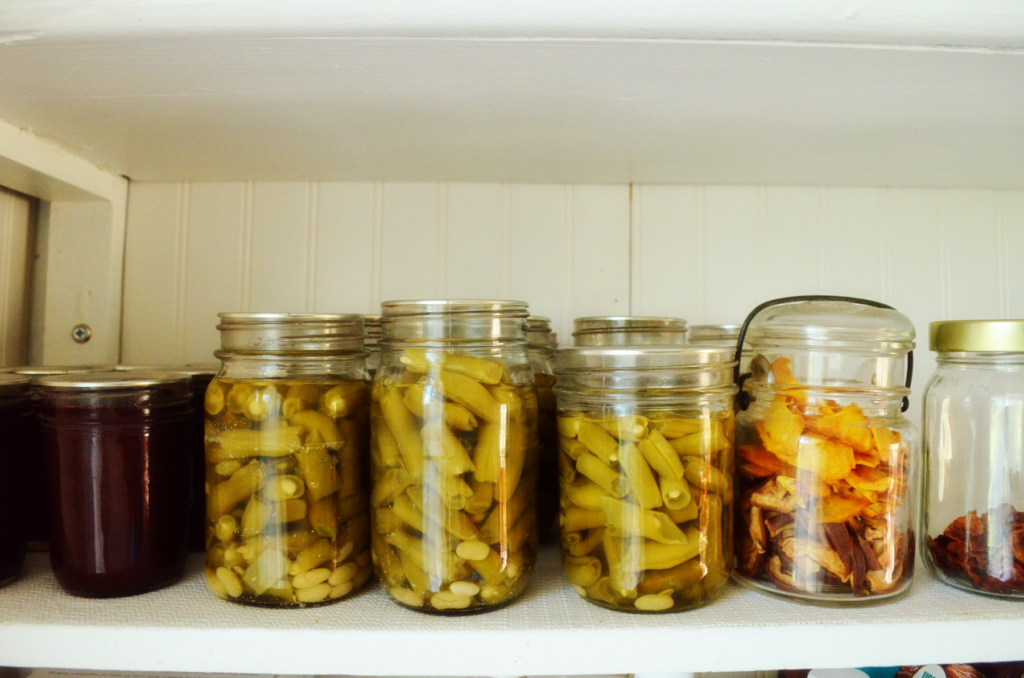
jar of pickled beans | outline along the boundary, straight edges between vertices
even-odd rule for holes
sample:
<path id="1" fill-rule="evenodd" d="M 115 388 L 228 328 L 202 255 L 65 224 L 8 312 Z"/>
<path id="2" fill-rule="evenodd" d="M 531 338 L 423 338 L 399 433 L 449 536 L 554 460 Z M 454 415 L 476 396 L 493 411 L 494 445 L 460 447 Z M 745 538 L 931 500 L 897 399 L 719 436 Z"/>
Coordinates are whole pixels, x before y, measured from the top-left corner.
<path id="1" fill-rule="evenodd" d="M 655 346 L 659 345 L 682 346 L 686 344 L 687 324 L 686 319 L 667 317 L 632 316 L 594 316 L 574 319 L 573 337 L 575 346 Z"/>
<path id="2" fill-rule="evenodd" d="M 700 607 L 721 595 L 732 567 L 732 496 L 734 413 L 733 353 L 731 349 L 668 347 L 579 347 L 559 351 L 555 358 L 556 388 L 558 410 L 561 549 L 565 575 L 580 596 L 597 606 L 632 612 L 670 612 Z"/>
<path id="3" fill-rule="evenodd" d="M 0 588 L 16 579 L 21 571 L 26 553 L 26 537 L 25 522 L 11 518 L 25 514 L 26 508 L 22 500 L 21 483 L 28 468 L 26 461 L 31 451 L 28 447 L 31 428 L 34 418 L 29 403 L 30 377 L 0 373 L 0 428 L 5 442 L 0 448 L 0 462 L 5 470 L 0 476 L 0 510 L 5 518 L 0 521 Z"/>
<path id="4" fill-rule="evenodd" d="M 362 316 L 223 312 L 220 316 L 221 349 L 215 354 L 223 364 L 205 394 L 207 558 L 206 577 L 211 590 L 224 600 L 271 607 L 299 607 L 337 602 L 360 588 L 370 576 L 367 457 L 370 389 L 366 374 Z"/>
<path id="5" fill-rule="evenodd" d="M 450 614 L 489 610 L 511 602 L 526 588 L 537 554 L 536 494 L 538 406 L 525 329 L 528 312 L 526 303 L 505 301 L 399 301 L 382 303 L 382 357 L 373 388 L 372 493 L 373 553 L 376 570 L 390 596 L 405 607 Z"/>
<path id="6" fill-rule="evenodd" d="M 549 317 L 531 316 L 527 319 L 529 345 L 528 354 L 534 374 L 538 405 L 538 435 L 539 443 L 537 497 L 536 503 L 539 539 L 544 542 L 552 533 L 558 508 L 557 456 L 558 452 L 558 433 L 556 421 L 556 402 L 553 390 L 556 381 L 550 363 L 551 356 L 557 346 Z"/>
<path id="7" fill-rule="evenodd" d="M 55 578 L 67 592 L 84 597 L 115 597 L 133 595 L 167 586 L 182 576 L 187 554 L 186 532 L 190 477 L 189 447 L 192 415 L 187 375 L 161 372 L 100 372 L 40 378 L 42 438 L 47 457 L 49 499 L 51 506 L 50 554 Z"/>
<path id="8" fill-rule="evenodd" d="M 371 381 L 377 370 L 380 363 L 380 350 L 379 341 L 381 337 L 381 323 L 379 315 L 363 315 L 364 324 L 365 346 L 367 353 L 366 365 Z"/>

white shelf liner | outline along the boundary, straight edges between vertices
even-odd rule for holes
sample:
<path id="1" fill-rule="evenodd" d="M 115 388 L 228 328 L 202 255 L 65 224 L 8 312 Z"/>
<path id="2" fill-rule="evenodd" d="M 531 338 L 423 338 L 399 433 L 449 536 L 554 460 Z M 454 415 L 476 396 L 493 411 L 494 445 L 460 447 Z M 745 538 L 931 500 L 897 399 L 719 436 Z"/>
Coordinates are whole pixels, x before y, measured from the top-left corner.
<path id="1" fill-rule="evenodd" d="M 518 602 L 500 611 L 461 617 L 437 617 L 400 608 L 375 584 L 351 599 L 332 606 L 300 610 L 270 610 L 225 603 L 206 590 L 201 556 L 191 556 L 186 576 L 174 586 L 145 595 L 118 599 L 82 599 L 63 594 L 53 577 L 45 554 L 30 554 L 22 579 L 0 591 L 0 665 L 83 669 L 295 674 L 399 675 L 529 675 L 762 670 L 786 668 L 832 668 L 937 663 L 1024 660 L 1024 604 L 956 591 L 930 578 L 920 567 L 911 593 L 899 602 L 852 608 L 827 608 L 785 601 L 731 585 L 719 601 L 701 610 L 665 615 L 618 614 L 586 603 L 562 579 L 556 548 L 544 548 L 530 588 Z"/>

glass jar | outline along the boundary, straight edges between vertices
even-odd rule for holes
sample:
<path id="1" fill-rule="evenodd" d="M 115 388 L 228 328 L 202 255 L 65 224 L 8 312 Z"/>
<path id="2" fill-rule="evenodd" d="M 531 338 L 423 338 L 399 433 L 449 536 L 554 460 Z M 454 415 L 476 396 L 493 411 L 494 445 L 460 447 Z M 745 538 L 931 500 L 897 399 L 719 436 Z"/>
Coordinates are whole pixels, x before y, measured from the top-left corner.
<path id="1" fill-rule="evenodd" d="M 732 566 L 734 415 L 733 351 L 724 349 L 647 347 L 639 348 L 577 348 L 560 351 L 556 358 L 558 426 L 562 439 L 558 458 L 561 492 L 561 547 L 564 572 L 576 591 L 589 602 L 606 608 L 636 612 L 671 612 L 699 607 L 717 598 L 725 588 Z"/>
<path id="2" fill-rule="evenodd" d="M 392 301 L 382 305 L 382 362 L 374 383 L 372 464 L 373 554 L 377 573 L 393 600 L 413 609 L 452 614 L 493 609 L 511 602 L 525 590 L 536 559 L 538 541 L 535 508 L 537 475 L 538 407 L 525 330 L 528 306 L 520 301 Z"/>
<path id="3" fill-rule="evenodd" d="M 193 421 L 190 457 L 192 484 L 190 491 L 188 542 L 190 552 L 202 552 L 206 550 L 206 531 L 205 486 L 206 476 L 204 430 L 204 401 L 207 388 L 219 370 L 219 364 L 191 364 L 183 367 L 170 365 L 159 366 L 117 365 L 112 367 L 113 371 L 126 372 L 153 371 L 172 371 L 188 375 L 190 379 L 189 386 L 192 397 Z"/>
<path id="4" fill-rule="evenodd" d="M 205 395 L 209 385 L 219 370 L 219 365 L 187 365 L 179 371 L 188 375 L 190 379 L 189 384 L 193 413 L 192 440 L 190 446 L 191 484 L 188 535 L 189 552 L 203 552 L 206 548 L 205 485 L 206 474 L 205 461 L 205 416 L 204 409 Z"/>
<path id="5" fill-rule="evenodd" d="M 364 323 L 365 346 L 367 353 L 366 366 L 371 380 L 373 379 L 380 364 L 380 352 L 379 341 L 381 337 L 381 320 L 379 315 L 363 315 Z"/>
<path id="6" fill-rule="evenodd" d="M 40 379 L 42 437 L 47 456 L 51 510 L 50 554 L 54 573 L 59 584 L 71 594 L 88 597 L 112 597 L 133 595 L 167 586 L 182 576 L 187 552 L 186 536 L 189 489 L 189 460 L 186 453 L 191 437 L 191 409 L 187 375 L 168 373 L 97 373 L 45 377 Z"/>
<path id="7" fill-rule="evenodd" d="M 22 489 L 24 510 L 17 513 L 24 518 L 29 551 L 46 551 L 49 547 L 49 502 L 47 492 L 47 473 L 39 420 L 39 411 L 41 400 L 39 393 L 39 379 L 46 376 L 84 373 L 100 371 L 102 368 L 91 366 L 21 366 L 0 369 L 3 372 L 25 376 L 31 379 L 30 387 L 32 415 L 29 427 L 25 460 L 26 468 Z"/>
<path id="8" fill-rule="evenodd" d="M 574 319 L 573 337 L 575 346 L 653 346 L 657 345 L 682 346 L 686 344 L 687 325 L 686 320 L 678 318 L 631 316 L 607 316 L 605 317 L 587 317 Z"/>
<path id="9" fill-rule="evenodd" d="M 849 603 L 897 596 L 909 589 L 914 566 L 914 470 L 919 443 L 916 429 L 903 415 L 909 393 L 908 355 L 913 348 L 914 328 L 908 318 L 888 307 L 851 298 L 799 298 L 764 304 L 748 317 L 752 375 L 739 398 L 743 411 L 737 419 L 737 481 L 736 576 L 740 583 L 760 590 L 815 602 Z"/>
<path id="10" fill-rule="evenodd" d="M 221 349 L 214 354 L 223 361 L 220 372 L 208 387 L 205 398 L 207 545 L 207 582 L 216 595 L 232 602 L 271 607 L 301 607 L 335 602 L 358 590 L 370 577 L 368 479 L 367 475 L 369 399 L 361 316 L 259 313 L 220 313 Z"/>
<path id="11" fill-rule="evenodd" d="M 0 588 L 17 578 L 22 569 L 26 553 L 26 522 L 19 519 L 28 509 L 22 502 L 23 481 L 27 476 L 32 454 L 29 445 L 34 417 L 30 404 L 30 377 L 10 374 L 0 374 L 0 429 L 3 433 L 4 444 L 0 448 L 0 463 L 5 470 L 0 475 L 0 511 L 4 517 L 0 522 Z"/>
<path id="12" fill-rule="evenodd" d="M 559 438 L 556 419 L 557 407 L 553 390 L 556 381 L 549 361 L 554 349 L 550 318 L 531 315 L 527 321 L 527 334 L 529 341 L 528 355 L 534 374 L 538 405 L 538 435 L 539 443 L 537 497 L 536 501 L 538 534 L 540 540 L 545 541 L 553 534 L 559 501 L 557 461 Z"/>
<path id="13" fill-rule="evenodd" d="M 925 477 L 922 518 L 924 562 L 940 580 L 962 589 L 994 595 L 1024 598 L 1024 320 L 939 321 L 930 325 L 930 348 L 938 353 L 936 371 L 925 392 Z"/>

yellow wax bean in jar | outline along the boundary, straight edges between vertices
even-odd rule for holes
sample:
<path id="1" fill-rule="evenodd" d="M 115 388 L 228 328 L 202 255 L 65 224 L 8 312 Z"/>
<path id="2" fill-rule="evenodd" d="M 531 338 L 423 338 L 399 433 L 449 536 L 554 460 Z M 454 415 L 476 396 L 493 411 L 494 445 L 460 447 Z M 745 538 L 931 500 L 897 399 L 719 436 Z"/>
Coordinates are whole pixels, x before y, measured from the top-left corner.
<path id="1" fill-rule="evenodd" d="M 653 473 L 637 447 L 632 443 L 628 443 L 622 447 L 622 455 L 621 466 L 631 484 L 633 493 L 641 507 L 648 509 L 658 508 L 663 505 L 660 489 Z"/>
<path id="2" fill-rule="evenodd" d="M 648 436 L 648 427 L 650 422 L 645 417 L 637 416 L 630 416 L 610 420 L 598 421 L 598 425 L 617 439 L 622 442 L 638 442 Z"/>
<path id="3" fill-rule="evenodd" d="M 619 443 L 601 427 L 589 421 L 581 419 L 578 424 L 578 431 L 577 440 L 581 443 L 604 463 L 610 465 L 619 460 Z"/>
<path id="4" fill-rule="evenodd" d="M 676 451 L 658 431 L 652 431 L 648 437 L 639 443 L 638 448 L 651 468 L 661 477 L 679 480 L 683 478 L 684 467 Z"/>
<path id="5" fill-rule="evenodd" d="M 606 518 L 609 529 L 615 529 L 622 537 L 635 539 L 644 538 L 667 544 L 681 544 L 686 543 L 687 538 L 679 528 L 663 513 L 656 511 L 642 509 L 636 505 L 606 497 L 603 502 L 603 512 Z"/>
<path id="6" fill-rule="evenodd" d="M 500 421 L 503 413 L 502 407 L 482 384 L 470 377 L 458 373 L 442 370 L 439 377 L 442 393 L 445 397 L 465 407 L 476 416 L 490 422 Z"/>
<path id="7" fill-rule="evenodd" d="M 495 385 L 500 383 L 502 375 L 502 367 L 499 363 L 465 354 L 451 353 L 445 355 L 442 361 L 442 367 L 447 370 L 465 375 L 485 384 Z"/>

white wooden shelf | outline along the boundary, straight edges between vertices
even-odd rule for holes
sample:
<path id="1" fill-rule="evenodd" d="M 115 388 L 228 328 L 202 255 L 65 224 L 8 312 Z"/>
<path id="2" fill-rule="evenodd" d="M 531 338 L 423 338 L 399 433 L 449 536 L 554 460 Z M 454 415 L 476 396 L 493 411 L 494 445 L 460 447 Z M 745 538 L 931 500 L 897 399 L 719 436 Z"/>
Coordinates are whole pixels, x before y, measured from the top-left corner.
<path id="1" fill-rule="evenodd" d="M 462 0 L 343 3 L 320 0 L 207 3 L 179 0 L 132 4 L 53 0 L 46 2 L 8 2 L 0 10 L 0 119 L 51 138 L 115 174 L 141 181 L 220 180 L 344 180 L 602 183 L 788 184 L 984 188 L 1024 188 L 1024 5 L 1014 0 L 866 0 L 682 3 L 665 0 L 637 3 L 574 0 L 474 3 Z"/>
<path id="2" fill-rule="evenodd" d="M 850 609 L 821 608 L 783 601 L 732 586 L 719 602 L 695 612 L 650 616 L 610 612 L 585 603 L 563 582 L 555 548 L 544 549 L 533 584 L 522 600 L 500 611 L 465 617 L 443 618 L 400 609 L 377 587 L 335 606 L 293 611 L 278 611 L 243 607 L 218 601 L 206 588 L 199 556 L 192 557 L 186 579 L 169 589 L 128 599 L 86 600 L 62 594 L 43 555 L 31 555 L 23 579 L 0 592 L 0 665 L 81 669 L 363 675 L 528 675 L 762 670 L 802 667 L 839 667 L 1024 660 L 1024 605 L 957 592 L 921 574 L 908 597 L 892 604 Z"/>

